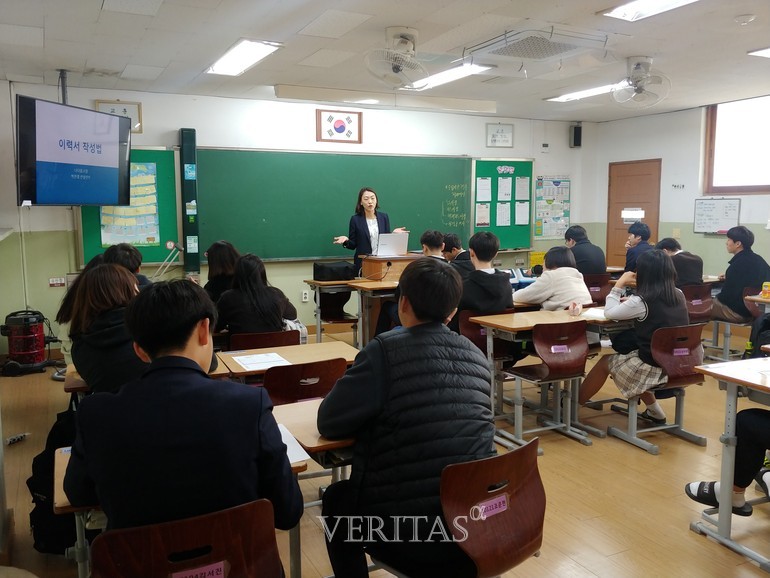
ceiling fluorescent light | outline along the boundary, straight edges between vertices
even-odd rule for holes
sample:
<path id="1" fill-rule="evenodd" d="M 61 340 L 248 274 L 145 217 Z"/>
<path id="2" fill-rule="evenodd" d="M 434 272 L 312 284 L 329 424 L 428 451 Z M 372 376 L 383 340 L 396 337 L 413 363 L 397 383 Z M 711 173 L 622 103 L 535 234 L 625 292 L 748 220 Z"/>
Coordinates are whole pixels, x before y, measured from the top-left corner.
<path id="1" fill-rule="evenodd" d="M 587 98 L 598 95 L 609 93 L 616 86 L 615 84 L 611 84 L 570 93 L 562 95 L 558 97 L 550 98 L 545 100 L 553 102 L 567 102 Z"/>
<path id="2" fill-rule="evenodd" d="M 665 12 L 696 2 L 697 0 L 636 0 L 602 14 L 606 16 L 633 22 Z"/>
<path id="3" fill-rule="evenodd" d="M 492 66 L 485 66 L 474 64 L 463 64 L 463 65 L 432 75 L 425 79 L 425 84 L 416 89 L 403 89 L 401 90 L 423 91 L 476 74 L 489 70 Z"/>
<path id="4" fill-rule="evenodd" d="M 206 72 L 212 74 L 234 76 L 238 76 L 253 66 L 258 62 L 281 47 L 281 44 L 272 42 L 256 41 L 241 39 L 223 56 L 212 65 Z"/>
<path id="5" fill-rule="evenodd" d="M 746 53 L 749 55 L 758 56 L 768 58 L 770 58 L 770 47 L 762 49 L 761 49 L 754 51 L 753 51 Z"/>

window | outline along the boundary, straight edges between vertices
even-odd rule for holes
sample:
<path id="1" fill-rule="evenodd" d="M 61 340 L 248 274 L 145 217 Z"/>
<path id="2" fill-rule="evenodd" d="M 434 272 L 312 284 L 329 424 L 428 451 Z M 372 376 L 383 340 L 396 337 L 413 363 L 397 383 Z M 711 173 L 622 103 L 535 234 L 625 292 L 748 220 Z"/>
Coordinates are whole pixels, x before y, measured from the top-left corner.
<path id="1" fill-rule="evenodd" d="M 705 194 L 731 194 L 770 193 L 770 100 L 770 96 L 709 106 L 707 110 L 706 139 L 706 187 Z"/>

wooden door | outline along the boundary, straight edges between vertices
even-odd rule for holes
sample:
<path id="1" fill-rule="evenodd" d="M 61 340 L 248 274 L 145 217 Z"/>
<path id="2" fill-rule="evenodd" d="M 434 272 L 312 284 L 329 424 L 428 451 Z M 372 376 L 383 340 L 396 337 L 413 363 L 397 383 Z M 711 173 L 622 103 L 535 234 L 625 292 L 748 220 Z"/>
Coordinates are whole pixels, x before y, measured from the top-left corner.
<path id="1" fill-rule="evenodd" d="M 642 208 L 645 212 L 645 217 L 641 220 L 650 227 L 651 233 L 650 241 L 653 245 L 658 239 L 660 191 L 661 159 L 609 163 L 609 172 L 607 234 L 606 256 L 608 265 L 624 267 L 626 250 L 624 244 L 627 239 L 629 223 L 624 223 L 620 211 L 625 208 Z"/>

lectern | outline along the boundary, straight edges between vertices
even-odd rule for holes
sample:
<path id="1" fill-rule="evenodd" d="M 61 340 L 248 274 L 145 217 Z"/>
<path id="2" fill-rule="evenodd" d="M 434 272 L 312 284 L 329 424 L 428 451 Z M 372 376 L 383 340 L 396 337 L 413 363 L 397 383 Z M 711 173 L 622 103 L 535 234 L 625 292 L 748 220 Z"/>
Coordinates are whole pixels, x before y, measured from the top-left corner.
<path id="1" fill-rule="evenodd" d="M 424 256 L 420 253 L 414 253 L 401 256 L 382 257 L 380 256 L 361 256 L 362 260 L 362 277 L 367 280 L 376 281 L 398 281 L 405 267 L 411 262 Z"/>

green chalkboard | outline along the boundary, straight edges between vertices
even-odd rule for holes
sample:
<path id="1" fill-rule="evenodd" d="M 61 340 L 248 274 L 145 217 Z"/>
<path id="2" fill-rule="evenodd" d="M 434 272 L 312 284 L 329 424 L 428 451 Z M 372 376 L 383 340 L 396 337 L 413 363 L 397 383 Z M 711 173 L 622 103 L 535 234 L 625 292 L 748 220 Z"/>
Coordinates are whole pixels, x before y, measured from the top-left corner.
<path id="1" fill-rule="evenodd" d="M 474 161 L 474 232 L 490 231 L 500 238 L 500 249 L 518 249 L 531 247 L 531 206 L 533 179 L 533 160 L 493 159 L 479 159 Z"/>
<path id="2" fill-rule="evenodd" d="M 81 207 L 81 231 L 84 261 L 86 262 L 115 242 L 127 241 L 135 245 L 143 255 L 143 263 L 161 263 L 169 254 L 166 241 L 180 241 L 174 150 L 150 150 L 132 149 L 130 155 L 132 179 L 132 204 L 141 197 L 141 207 L 104 208 L 103 215 L 100 207 Z"/>
<path id="3" fill-rule="evenodd" d="M 353 213 L 359 189 L 364 186 L 371 187 L 377 192 L 381 210 L 389 215 L 392 228 L 404 226 L 410 231 L 409 249 L 420 249 L 419 237 L 426 228 L 454 232 L 466 240 L 469 234 L 471 158 L 465 157 L 381 156 L 371 155 L 285 152 L 221 149 L 199 149 L 197 154 L 198 206 L 200 221 L 200 247 L 203 252 L 212 242 L 222 239 L 230 241 L 242 252 L 251 252 L 268 259 L 292 259 L 334 257 L 352 258 L 353 252 L 332 243 L 333 236 L 347 235 L 350 217 Z"/>

